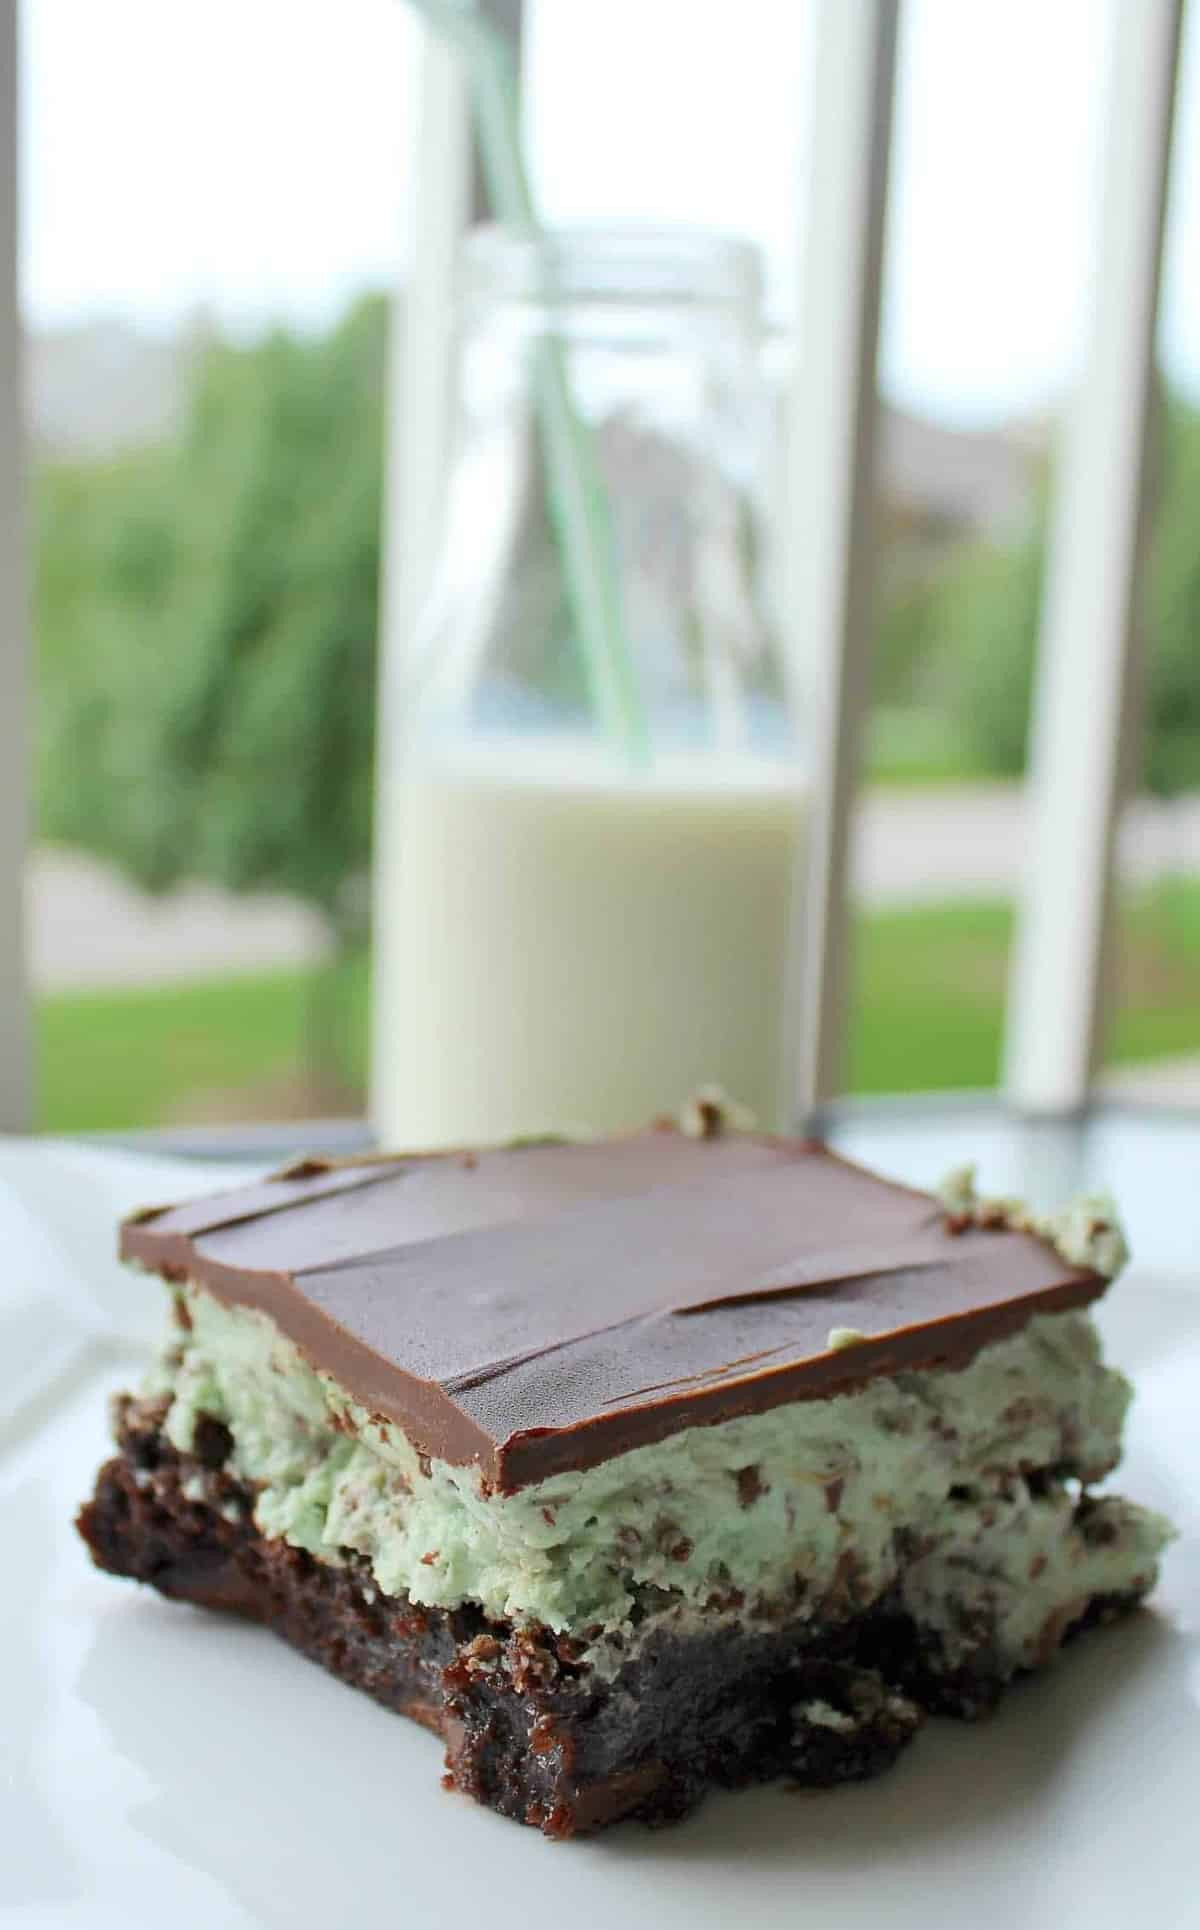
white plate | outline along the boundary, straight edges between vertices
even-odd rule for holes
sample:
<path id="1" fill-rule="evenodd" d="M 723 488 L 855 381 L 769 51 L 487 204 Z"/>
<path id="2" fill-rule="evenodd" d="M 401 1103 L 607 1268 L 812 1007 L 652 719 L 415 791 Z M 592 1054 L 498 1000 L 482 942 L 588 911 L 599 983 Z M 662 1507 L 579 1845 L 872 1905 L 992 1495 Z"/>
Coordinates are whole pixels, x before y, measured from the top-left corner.
<path id="1" fill-rule="evenodd" d="M 1121 1488 L 1170 1512 L 1185 1534 L 1170 1554 L 1154 1611 L 1086 1638 L 1044 1677 L 1021 1688 L 988 1725 L 931 1724 L 892 1773 L 872 1784 L 804 1797 L 777 1788 L 713 1800 L 685 1826 L 654 1834 L 629 1825 L 595 1841 L 555 1846 L 440 1789 L 438 1742 L 337 1683 L 263 1632 L 170 1604 L 93 1572 L 68 1523 L 104 1451 L 104 1392 L 139 1372 L 136 1357 L 95 1370 L 0 1459 L 0 1924 L 63 1930 L 239 1930 L 251 1925 L 330 1930 L 362 1924 L 420 1930 L 521 1930 L 564 1923 L 572 1930 L 794 1929 L 863 1930 L 941 1923 L 955 1930 L 1185 1930 L 1200 1923 L 1196 1816 L 1200 1763 L 1200 1298 L 1191 1281 L 1134 1272 L 1103 1309 L 1112 1352 L 1139 1382 Z"/>
<path id="2" fill-rule="evenodd" d="M 157 1296 L 140 1293 L 116 1258 L 116 1220 L 136 1207 L 231 1185 L 260 1168 L 110 1153 L 71 1143 L 0 1137 L 0 1443 L 27 1419 L 28 1411 L 52 1403 L 56 1389 L 98 1352 L 121 1345 L 149 1346 L 162 1319 Z"/>

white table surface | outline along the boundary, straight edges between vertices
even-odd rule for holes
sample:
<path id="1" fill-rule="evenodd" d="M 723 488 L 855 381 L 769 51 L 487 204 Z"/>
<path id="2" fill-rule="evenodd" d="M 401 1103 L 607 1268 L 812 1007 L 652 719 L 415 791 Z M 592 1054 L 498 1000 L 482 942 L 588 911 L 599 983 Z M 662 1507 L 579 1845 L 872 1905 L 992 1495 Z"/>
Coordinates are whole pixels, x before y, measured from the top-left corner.
<path id="1" fill-rule="evenodd" d="M 1191 1930 L 1200 1915 L 1200 1312 L 1190 1231 L 1174 1258 L 1155 1220 L 1148 1264 L 1134 1267 L 1101 1309 L 1109 1349 L 1139 1384 L 1120 1487 L 1172 1514 L 1185 1533 L 1170 1555 L 1154 1610 L 1083 1641 L 1043 1678 L 1020 1688 L 988 1725 L 931 1724 L 893 1772 L 872 1784 L 812 1796 L 774 1789 L 715 1799 L 683 1827 L 655 1834 L 627 1826 L 595 1841 L 556 1846 L 440 1790 L 437 1741 L 344 1688 L 263 1632 L 182 1608 L 94 1572 L 69 1523 L 105 1450 L 105 1392 L 136 1379 L 161 1311 L 156 1283 L 122 1275 L 111 1260 L 113 1219 L 134 1205 L 233 1182 L 231 1167 L 13 1143 L 0 1147 L 0 1618 L 0 1925 L 69 1930 L 229 1930 L 393 1924 L 508 1930 L 564 1920 L 574 1930 L 793 1926 L 853 1930 L 943 1922 L 971 1930 Z M 906 1133 L 885 1158 L 886 1129 L 867 1150 L 890 1169 L 929 1178 L 935 1139 Z M 1190 1230 L 1200 1219 L 1200 1161 L 1176 1225 Z M 986 1167 L 985 1180 L 1008 1185 L 1010 1173 Z M 1186 1136 L 1176 1145 L 1180 1172 L 1190 1161 Z"/>

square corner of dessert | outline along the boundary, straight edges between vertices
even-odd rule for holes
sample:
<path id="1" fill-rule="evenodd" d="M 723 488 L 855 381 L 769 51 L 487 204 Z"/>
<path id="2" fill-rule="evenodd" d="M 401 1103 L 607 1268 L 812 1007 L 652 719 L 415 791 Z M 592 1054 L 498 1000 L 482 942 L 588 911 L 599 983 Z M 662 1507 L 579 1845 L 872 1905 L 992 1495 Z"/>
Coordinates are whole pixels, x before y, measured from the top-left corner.
<path id="1" fill-rule="evenodd" d="M 1091 1309 L 1125 1259 L 1112 1203 L 1085 1199 L 1049 1217 L 977 1193 L 969 1167 L 928 1193 L 881 1178 L 812 1140 L 758 1134 L 710 1100 L 630 1136 L 300 1164 L 231 1191 L 134 1215 L 121 1226 L 122 1258 L 164 1284 L 166 1338 L 143 1387 L 114 1400 L 115 1444 L 77 1523 L 97 1565 L 173 1599 L 256 1619 L 341 1679 L 440 1738 L 446 1786 L 556 1838 L 632 1818 L 659 1825 L 687 1814 L 711 1791 L 773 1780 L 823 1787 L 884 1772 L 930 1716 L 975 1718 L 1087 1628 L 1130 1611 L 1153 1589 L 1170 1524 L 1103 1485 L 1119 1461 L 1130 1385 L 1104 1358 Z M 397 1746 L 427 1751 L 438 1774 L 437 1743 L 397 1729 Z"/>

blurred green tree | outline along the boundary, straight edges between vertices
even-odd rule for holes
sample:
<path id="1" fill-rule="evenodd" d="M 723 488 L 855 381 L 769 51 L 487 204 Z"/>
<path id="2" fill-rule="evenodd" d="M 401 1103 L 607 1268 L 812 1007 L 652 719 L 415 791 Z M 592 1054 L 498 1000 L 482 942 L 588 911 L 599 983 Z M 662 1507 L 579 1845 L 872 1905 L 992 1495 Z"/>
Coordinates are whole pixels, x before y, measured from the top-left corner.
<path id="1" fill-rule="evenodd" d="M 1046 491 L 1039 491 L 1035 513 L 1025 534 L 1008 546 L 976 544 L 946 574 L 927 603 L 925 641 L 915 652 L 932 670 L 933 684 L 962 729 L 984 772 L 1019 774 L 1025 763 L 1036 636 L 1044 573 Z M 1148 652 L 1145 695 L 1142 779 L 1145 787 L 1165 797 L 1200 788 L 1200 410 L 1175 399 L 1165 412 L 1160 485 L 1153 513 L 1144 610 Z"/>
<path id="2" fill-rule="evenodd" d="M 369 842 L 385 308 L 381 298 L 359 304 L 329 336 L 311 341 L 279 332 L 250 347 L 214 342 L 201 354 L 186 426 L 176 445 L 98 465 L 53 466 L 43 475 L 38 496 L 36 619 L 40 653 L 39 811 L 42 833 L 110 858 L 134 880 L 157 892 L 192 877 L 240 891 L 267 888 L 293 893 L 320 910 L 339 949 L 361 937 Z"/>
<path id="3" fill-rule="evenodd" d="M 1177 401 L 1166 414 L 1161 491 L 1153 521 L 1146 618 L 1148 643 L 1144 780 L 1148 788 L 1164 796 L 1200 788 L 1200 410 Z"/>

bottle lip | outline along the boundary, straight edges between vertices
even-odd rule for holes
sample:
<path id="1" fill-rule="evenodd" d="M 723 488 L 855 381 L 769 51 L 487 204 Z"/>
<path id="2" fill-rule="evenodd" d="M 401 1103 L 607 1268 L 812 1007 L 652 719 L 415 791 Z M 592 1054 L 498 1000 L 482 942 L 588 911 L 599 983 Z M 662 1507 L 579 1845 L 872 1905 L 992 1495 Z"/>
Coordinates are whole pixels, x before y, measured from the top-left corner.
<path id="1" fill-rule="evenodd" d="M 583 224 L 550 228 L 530 234 L 495 222 L 472 228 L 463 241 L 460 256 L 460 291 L 464 302 L 515 301 L 545 308 L 602 304 L 663 307 L 737 309 L 754 324 L 761 321 L 764 282 L 761 252 L 754 242 L 734 234 L 696 227 L 650 224 Z"/>

